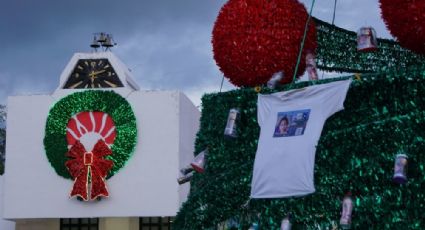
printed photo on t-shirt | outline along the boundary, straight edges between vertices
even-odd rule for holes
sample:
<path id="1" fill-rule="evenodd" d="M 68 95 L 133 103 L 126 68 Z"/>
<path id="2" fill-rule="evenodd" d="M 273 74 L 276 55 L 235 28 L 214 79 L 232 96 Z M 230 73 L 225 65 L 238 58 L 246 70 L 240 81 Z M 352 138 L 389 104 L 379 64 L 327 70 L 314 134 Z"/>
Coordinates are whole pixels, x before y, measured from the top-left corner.
<path id="1" fill-rule="evenodd" d="M 273 137 L 283 137 L 296 136 L 303 135 L 309 118 L 310 110 L 311 109 L 304 109 L 306 110 L 301 110 L 285 112 L 278 112 L 277 115 L 277 119 L 276 123 Z"/>

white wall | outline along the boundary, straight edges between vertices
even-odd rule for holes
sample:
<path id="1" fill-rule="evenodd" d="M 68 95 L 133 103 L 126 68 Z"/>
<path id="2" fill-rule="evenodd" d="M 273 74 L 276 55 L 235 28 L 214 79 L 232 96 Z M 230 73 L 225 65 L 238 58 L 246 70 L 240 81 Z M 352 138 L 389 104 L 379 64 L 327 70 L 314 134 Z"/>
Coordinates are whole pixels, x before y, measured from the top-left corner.
<path id="1" fill-rule="evenodd" d="M 199 112 L 180 92 L 136 91 L 126 97 L 135 112 L 138 128 L 138 141 L 134 155 L 118 173 L 107 181 L 110 197 L 103 199 L 99 202 L 81 202 L 69 197 L 73 182 L 57 175 L 47 159 L 43 146 L 44 130 L 45 124 L 49 110 L 53 105 L 55 101 L 51 96 L 24 96 L 10 97 L 8 101 L 8 108 L 6 157 L 7 171 L 5 176 L 4 203 L 4 217 L 12 219 L 25 218 L 100 217 L 153 216 L 174 216 L 178 210 L 187 193 L 183 197 L 176 181 L 181 164 L 179 159 L 189 159 L 193 157 L 193 149 L 195 134 L 199 125 Z M 197 117 L 184 123 L 179 117 Z M 180 106 L 182 99 L 185 106 Z M 185 146 L 183 151 L 180 146 Z"/>
<path id="2" fill-rule="evenodd" d="M 183 168 L 189 165 L 192 161 L 194 157 L 194 140 L 196 139 L 196 135 L 199 129 L 199 125 L 195 126 L 191 125 L 194 121 L 195 122 L 199 123 L 200 119 L 200 112 L 193 104 L 185 95 L 181 94 L 180 107 L 180 111 L 187 111 L 179 117 L 180 121 L 180 133 L 179 131 L 180 139 L 180 151 L 181 153 L 179 161 L 179 168 Z M 186 183 L 179 186 L 179 192 L 180 200 L 185 201 L 189 192 L 190 188 L 190 183 Z"/>
<path id="3" fill-rule="evenodd" d="M 3 188 L 4 190 L 3 183 L 4 177 L 2 176 L 0 176 L 0 230 L 14 230 L 15 228 L 15 222 L 6 220 L 2 218 L 3 216 Z"/>

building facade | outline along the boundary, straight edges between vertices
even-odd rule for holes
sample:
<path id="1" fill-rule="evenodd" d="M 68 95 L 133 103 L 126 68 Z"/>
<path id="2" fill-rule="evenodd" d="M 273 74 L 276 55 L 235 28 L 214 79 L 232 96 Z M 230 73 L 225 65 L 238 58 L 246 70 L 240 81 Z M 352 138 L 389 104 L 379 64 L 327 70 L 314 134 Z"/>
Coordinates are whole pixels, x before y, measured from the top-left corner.
<path id="1" fill-rule="evenodd" d="M 200 112 L 185 95 L 176 91 L 140 91 L 129 70 L 112 52 L 95 52 L 93 53 L 78 53 L 73 56 L 61 75 L 58 88 L 50 95 L 13 96 L 8 98 L 8 107 L 6 161 L 2 199 L 3 219 L 15 221 L 17 229 L 98 230 L 119 229 L 169 229 L 175 215 L 186 198 L 189 190 L 189 183 L 180 186 L 176 180 L 179 176 L 179 169 L 188 165 L 193 158 L 193 146 L 199 123 Z M 111 162 L 110 167 L 102 168 L 105 162 Z M 98 145 L 101 141 L 106 147 L 102 149 Z M 78 151 L 79 143 L 82 147 Z"/>

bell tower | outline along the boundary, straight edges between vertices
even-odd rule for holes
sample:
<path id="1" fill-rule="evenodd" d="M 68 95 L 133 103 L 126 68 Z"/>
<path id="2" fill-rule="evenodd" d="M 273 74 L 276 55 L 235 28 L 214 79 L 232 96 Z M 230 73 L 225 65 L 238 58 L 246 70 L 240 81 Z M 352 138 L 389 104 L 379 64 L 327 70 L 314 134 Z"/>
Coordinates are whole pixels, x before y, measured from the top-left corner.
<path id="1" fill-rule="evenodd" d="M 95 33 L 90 46 L 93 50 L 93 52 L 87 53 L 75 53 L 61 74 L 59 84 L 53 95 L 55 97 L 62 97 L 76 91 L 91 89 L 105 89 L 112 90 L 125 97 L 125 96 L 134 91 L 139 89 L 139 87 L 135 81 L 129 68 L 115 56 L 111 50 L 112 47 L 116 45 L 111 34 L 103 33 Z"/>

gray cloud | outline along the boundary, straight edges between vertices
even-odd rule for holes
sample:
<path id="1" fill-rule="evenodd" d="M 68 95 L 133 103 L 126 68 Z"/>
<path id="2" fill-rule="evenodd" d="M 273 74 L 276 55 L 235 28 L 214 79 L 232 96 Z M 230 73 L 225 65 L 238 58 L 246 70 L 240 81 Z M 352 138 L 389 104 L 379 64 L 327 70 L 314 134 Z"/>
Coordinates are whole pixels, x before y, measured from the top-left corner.
<path id="1" fill-rule="evenodd" d="M 5 103 L 8 95 L 48 92 L 52 92 L 59 84 L 59 76 L 74 52 L 88 52 L 92 33 L 103 31 L 113 34 L 118 46 L 112 50 L 132 70 L 136 80 L 143 89 L 176 89 L 187 93 L 198 105 L 200 96 L 205 92 L 219 91 L 222 75 L 213 61 L 211 42 L 211 32 L 217 15 L 225 0 L 183 0 L 179 1 L 167 0 L 149 1 L 131 0 L 115 1 L 111 0 L 93 1 L 78 0 L 70 1 L 39 0 L 35 1 L 21 0 L 3 0 L 0 9 L 0 39 L 2 45 L 0 67 L 0 104 Z M 336 25 L 352 30 L 356 30 L 366 23 L 375 27 L 381 37 L 390 37 L 381 19 L 377 0 L 346 0 L 338 2 Z M 328 22 L 332 21 L 333 0 L 318 1 L 312 14 Z M 302 0 L 308 9 L 312 0 Z M 226 80 L 224 89 L 233 88 Z"/>

